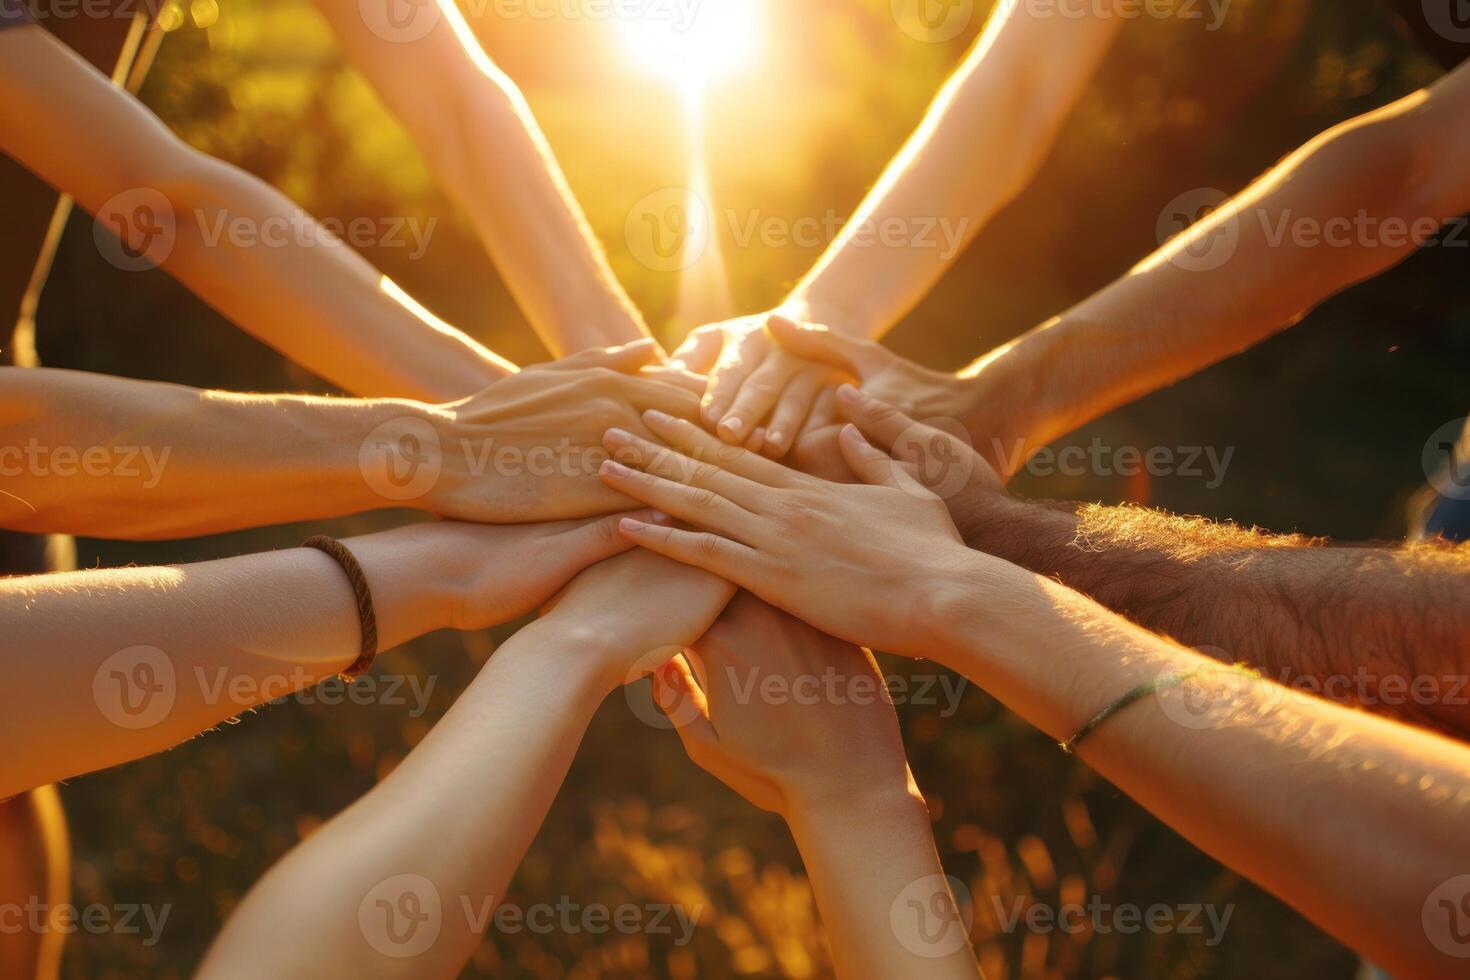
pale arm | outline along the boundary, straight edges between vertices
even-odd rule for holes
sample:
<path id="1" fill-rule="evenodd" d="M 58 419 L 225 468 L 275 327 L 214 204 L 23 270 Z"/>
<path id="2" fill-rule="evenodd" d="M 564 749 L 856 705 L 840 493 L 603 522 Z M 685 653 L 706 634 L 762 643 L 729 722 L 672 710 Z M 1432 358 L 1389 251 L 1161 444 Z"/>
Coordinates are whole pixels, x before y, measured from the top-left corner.
<path id="1" fill-rule="evenodd" d="M 331 239 L 290 201 L 259 179 L 186 146 L 142 105 L 41 29 L 25 27 L 0 33 L 0 78 L 8 95 L 0 104 L 0 148 L 114 230 L 119 221 L 133 233 L 132 243 L 225 317 L 303 366 L 350 391 L 365 394 L 444 400 L 468 395 L 516 369 L 467 336 L 432 317 L 350 248 Z M 237 221 L 280 245 L 266 245 L 224 230 Z"/>
<path id="2" fill-rule="evenodd" d="M 0 798 L 46 783 L 104 768 L 169 748 L 240 713 L 329 678 L 352 664 L 360 652 L 361 632 L 350 581 L 332 559 L 315 549 L 294 549 L 181 566 L 102 570 L 0 579 L 0 667 L 8 681 L 0 691 L 0 738 L 12 751 L 0 774 Z M 594 522 L 509 528 L 441 523 L 414 526 L 344 541 L 361 564 L 373 594 L 381 650 L 386 650 L 436 628 L 484 629 L 530 611 L 585 566 L 621 550 L 610 518 Z"/>
<path id="3" fill-rule="evenodd" d="M 999 211 L 1031 182 L 1124 21 L 1092 10 L 1081 16 L 1041 14 L 1022 3 L 1000 5 L 962 64 L 944 86 L 917 129 L 857 209 L 842 232 L 794 290 L 783 311 L 858 336 L 879 337 L 911 310 L 943 275 L 950 263 Z M 885 243 L 884 227 L 902 227 L 898 245 Z M 914 244 L 927 227 L 929 244 Z"/>
<path id="4" fill-rule="evenodd" d="M 344 51 L 415 140 L 441 185 L 465 208 L 517 303 L 554 356 L 637 340 L 649 333 L 641 316 L 617 280 L 526 101 L 514 82 L 489 60 L 458 8 L 451 2 L 439 2 L 433 26 L 423 38 L 387 40 L 367 26 L 367 8 L 355 0 L 317 0 Z M 370 0 L 388 7 L 392 0 Z"/>
<path id="5" fill-rule="evenodd" d="M 1457 962 L 1433 946 L 1425 927 L 1446 917 L 1430 900 L 1445 880 L 1470 872 L 1470 850 L 1462 833 L 1470 810 L 1470 750 L 1459 742 L 1285 689 L 1268 681 L 1223 672 L 1220 664 L 1152 635 L 1054 582 L 973 551 L 963 572 L 943 579 L 931 651 L 1057 740 L 1068 738 L 1103 706 L 1135 685 L 1204 668 L 1212 672 L 1125 709 L 1082 743 L 1081 758 L 1202 849 L 1253 880 L 1397 977 L 1439 977 L 1453 971 Z"/>
<path id="6" fill-rule="evenodd" d="M 665 564 L 636 553 L 596 565 L 572 583 L 549 614 L 508 640 L 432 732 L 382 783 L 287 856 L 256 886 L 230 920 L 201 968 L 200 977 L 454 977 L 470 957 L 555 796 L 594 711 L 644 654 L 661 646 L 691 643 L 715 619 L 734 590 L 716 578 L 684 568 L 669 572 Z M 439 913 L 411 933 L 392 915 L 408 901 L 427 911 L 435 902 Z"/>

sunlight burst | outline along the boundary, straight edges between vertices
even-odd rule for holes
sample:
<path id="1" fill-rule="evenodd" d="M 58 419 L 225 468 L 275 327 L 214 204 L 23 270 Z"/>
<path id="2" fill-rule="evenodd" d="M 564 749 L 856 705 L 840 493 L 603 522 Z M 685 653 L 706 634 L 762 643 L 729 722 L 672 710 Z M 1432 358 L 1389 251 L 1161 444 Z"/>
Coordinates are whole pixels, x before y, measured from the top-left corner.
<path id="1" fill-rule="evenodd" d="M 622 37 L 630 54 L 643 69 L 663 77 L 687 92 L 700 92 L 711 81 L 748 60 L 754 52 L 760 19 L 758 0 L 701 0 L 696 3 L 651 5 L 641 16 L 620 21 Z"/>

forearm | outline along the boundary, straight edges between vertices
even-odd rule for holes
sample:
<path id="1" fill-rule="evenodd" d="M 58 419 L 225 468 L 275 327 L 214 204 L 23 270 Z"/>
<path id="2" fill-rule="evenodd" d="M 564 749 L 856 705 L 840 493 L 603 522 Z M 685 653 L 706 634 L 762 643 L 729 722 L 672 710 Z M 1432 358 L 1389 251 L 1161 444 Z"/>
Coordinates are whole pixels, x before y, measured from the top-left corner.
<path id="1" fill-rule="evenodd" d="M 1438 147 L 1440 131 L 1457 129 L 1456 115 L 1470 99 L 1470 71 L 1435 87 L 1331 130 L 1283 161 L 1245 191 L 1185 231 L 1122 278 L 1059 317 L 970 366 L 988 392 L 986 404 L 1023 408 L 1016 434 L 1040 446 L 1117 407 L 1248 348 L 1296 322 L 1329 297 L 1400 262 L 1470 204 L 1470 189 L 1457 162 Z M 1183 226 L 1197 217 L 1192 211 L 1174 216 Z"/>
<path id="2" fill-rule="evenodd" d="M 916 305 L 945 272 L 951 262 L 1009 201 L 1027 186 L 1051 148 L 1065 120 L 1123 23 L 1118 17 L 1057 18 L 1034 15 L 1023 5 L 1010 5 L 991 19 L 972 51 L 929 108 L 923 121 L 810 273 L 798 285 L 788 303 L 798 316 L 861 336 L 880 337 Z"/>
<path id="3" fill-rule="evenodd" d="M 276 865 L 234 913 L 205 962 L 200 976 L 359 977 L 363 976 L 456 977 L 479 942 L 563 780 L 588 723 L 609 688 L 587 668 L 586 652 L 542 619 L 506 642 L 443 719 L 388 778 Z M 413 930 L 399 912 L 413 902 L 432 916 Z"/>
<path id="4" fill-rule="evenodd" d="M 438 20 L 426 36 L 404 43 L 386 40 L 368 29 L 360 3 L 321 0 L 317 3 L 349 57 L 412 136 L 439 182 L 466 210 L 517 303 L 554 356 L 626 343 L 648 335 L 646 324 L 616 278 L 529 107 L 514 83 L 489 60 L 460 11 L 452 4 L 440 4 Z"/>
<path id="5" fill-rule="evenodd" d="M 126 539 L 184 537 L 280 523 L 338 517 L 382 507 L 407 505 L 375 494 L 358 458 L 371 433 L 391 420 L 434 418 L 431 408 L 418 402 L 234 394 L 60 370 L 0 370 L 0 526 L 16 530 Z"/>
<path id="6" fill-rule="evenodd" d="M 177 242 L 163 266 L 223 315 L 293 360 L 354 394 L 442 401 L 465 397 L 515 371 L 514 365 L 428 313 L 349 246 L 327 235 L 313 219 L 268 185 L 226 164 L 196 155 L 190 176 L 168 192 L 177 219 Z M 260 231 L 263 240 L 231 238 L 236 222 Z M 265 241 L 266 229 L 288 228 L 273 245 Z"/>
<path id="7" fill-rule="evenodd" d="M 240 327 L 317 373 L 355 393 L 442 401 L 467 396 L 515 368 L 469 338 L 428 316 L 354 251 L 330 238 L 311 217 L 261 180 L 188 148 L 141 104 L 44 31 L 25 27 L 0 35 L 0 71 L 10 95 L 0 107 L 0 147 L 51 185 L 70 195 L 105 228 L 126 238 L 127 246 L 114 242 L 107 257 L 131 270 L 157 263 Z"/>
<path id="8" fill-rule="evenodd" d="M 1182 518 L 1143 508 L 1031 502 L 982 490 L 983 507 L 955 506 L 957 523 L 971 546 L 1057 580 L 1147 628 L 1228 660 L 1246 662 L 1286 686 L 1460 734 L 1470 733 L 1470 604 L 1470 550 L 1441 544 L 1397 547 L 1337 547 L 1298 536 L 1275 536 L 1196 518 Z"/>
<path id="9" fill-rule="evenodd" d="M 333 560 L 315 549 L 295 549 L 182 566 L 103 570 L 0 580 L 0 667 L 7 679 L 0 719 L 0 740 L 14 750 L 0 776 L 0 797 L 55 780 L 101 769 L 166 749 L 243 712 L 331 677 L 349 666 L 360 653 L 360 627 L 349 581 Z M 433 529 L 407 528 L 347 541 L 373 588 L 381 648 L 388 649 L 450 621 L 450 598 L 440 586 L 444 557 Z"/>
<path id="10" fill-rule="evenodd" d="M 935 643 L 939 658 L 967 675 L 1056 740 L 1071 736 L 1104 705 L 1135 686 L 1204 669 L 1216 670 L 1133 705 L 1102 724 L 1079 749 L 1087 762 L 1197 845 L 1271 891 L 1396 976 L 1441 976 L 1451 964 L 1427 942 L 1420 916 L 1432 892 L 1446 879 L 1470 867 L 1462 829 L 1470 808 L 1470 754 L 1461 743 L 1292 692 L 1258 678 L 1223 673 L 1221 665 L 1133 626 L 1054 582 L 978 555 L 967 571 L 956 573 Z"/>
<path id="11" fill-rule="evenodd" d="M 884 978 L 910 976 L 976 978 L 979 974 L 964 921 L 957 908 L 935 848 L 928 811 L 918 793 L 900 788 L 861 800 L 847 798 L 799 804 L 788 819 L 806 867 L 828 935 L 837 975 L 844 978 Z"/>

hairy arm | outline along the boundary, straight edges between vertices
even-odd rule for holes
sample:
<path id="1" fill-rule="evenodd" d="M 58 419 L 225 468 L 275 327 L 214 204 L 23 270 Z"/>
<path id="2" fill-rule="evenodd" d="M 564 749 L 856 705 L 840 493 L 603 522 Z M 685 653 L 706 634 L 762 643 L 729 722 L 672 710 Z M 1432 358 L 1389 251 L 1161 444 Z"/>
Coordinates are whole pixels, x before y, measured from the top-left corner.
<path id="1" fill-rule="evenodd" d="M 317 0 L 345 52 L 412 136 L 441 183 L 467 210 L 485 246 L 531 324 L 555 357 L 592 347 L 628 343 L 649 334 L 643 319 L 617 280 L 528 105 L 518 88 L 486 55 L 460 10 L 449 0 L 442 0 L 417 14 L 434 22 L 424 37 L 383 37 L 392 0 Z"/>
<path id="2" fill-rule="evenodd" d="M 1030 182 L 1124 21 L 1097 11 L 1076 18 L 1036 12 L 1026 4 L 1001 4 L 965 60 L 934 100 L 921 124 L 855 212 L 847 226 L 795 289 L 784 310 L 858 336 L 880 337 L 919 302 L 944 273 L 951 260 Z M 917 247 L 909 240 L 919 230 L 918 222 L 943 219 L 935 247 Z M 903 245 L 891 246 L 881 230 L 895 225 L 907 229 Z"/>
<path id="3" fill-rule="evenodd" d="M 1012 428 L 991 436 L 1022 440 L 1033 449 L 1127 402 L 1172 383 L 1255 344 L 1295 323 L 1327 298 L 1398 263 L 1470 206 L 1470 139 L 1462 122 L 1470 108 L 1470 66 L 1465 66 L 1429 88 L 1329 130 L 1283 161 L 1243 192 L 1189 228 L 1119 280 L 1077 306 L 972 365 L 963 374 L 979 381 L 978 418 L 993 412 L 1008 419 Z M 1183 224 L 1197 217 L 1192 213 L 1176 216 Z"/>
<path id="4" fill-rule="evenodd" d="M 973 491 L 950 503 L 958 526 L 971 546 L 1060 581 L 1147 628 L 1227 660 L 1247 662 L 1286 686 L 1466 736 L 1470 729 L 1470 547 L 1437 542 L 1393 547 L 1337 546 L 1320 539 L 1277 535 L 1136 507 L 1041 503 L 1006 497 L 995 491 Z"/>
<path id="5" fill-rule="evenodd" d="M 330 236 L 283 195 L 255 177 L 186 146 L 139 102 L 41 29 L 26 27 L 0 33 L 0 75 L 8 96 L 0 104 L 0 147 L 58 190 L 67 193 L 111 231 L 123 233 L 129 247 L 159 265 L 238 326 L 325 378 L 355 393 L 441 400 L 465 396 L 514 371 L 514 366 L 426 312 L 358 254 Z M 263 238 L 278 232 L 279 246 L 225 233 L 241 221 Z"/>

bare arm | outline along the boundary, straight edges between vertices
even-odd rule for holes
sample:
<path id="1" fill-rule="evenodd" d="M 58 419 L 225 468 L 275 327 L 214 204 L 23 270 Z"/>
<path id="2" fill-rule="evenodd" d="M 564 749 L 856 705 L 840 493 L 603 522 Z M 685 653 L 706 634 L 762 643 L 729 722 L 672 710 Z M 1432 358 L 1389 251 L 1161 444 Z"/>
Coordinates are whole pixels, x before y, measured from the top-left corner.
<path id="1" fill-rule="evenodd" d="M 350 391 L 366 394 L 444 400 L 468 395 L 516 369 L 475 341 L 432 317 L 355 252 L 334 239 L 281 194 L 255 177 L 187 147 L 142 105 L 40 28 L 25 27 L 0 33 L 0 73 L 7 95 L 0 107 L 0 147 L 60 191 L 67 193 L 112 232 L 123 232 L 129 251 L 116 254 L 158 263 L 231 321 L 302 365 Z M 251 230 L 248 238 L 227 231 L 239 225 Z"/>
<path id="2" fill-rule="evenodd" d="M 1000 4 L 959 69 L 951 76 L 900 153 L 894 158 L 833 243 L 793 291 L 786 310 L 855 336 L 880 337 L 912 309 L 942 276 L 948 266 L 1001 209 L 1029 184 L 1123 24 L 1123 18 L 1094 8 L 1079 16 L 1062 16 L 1022 3 Z M 931 245 L 915 245 L 922 221 L 940 221 Z M 903 227 L 905 234 L 893 237 L 882 230 Z"/>
<path id="3" fill-rule="evenodd" d="M 8 679 L 0 696 L 0 739 L 13 750 L 0 773 L 0 797 L 159 752 L 254 707 L 318 683 L 349 667 L 360 653 L 361 633 L 351 585 L 333 559 L 314 549 L 294 549 L 189 565 L 76 572 L 0 580 L 0 667 Z M 534 609 L 580 569 L 622 549 L 607 518 L 597 522 L 505 528 L 445 523 L 413 526 L 344 541 L 361 564 L 373 594 L 381 650 L 439 628 L 483 629 Z"/>
<path id="4" fill-rule="evenodd" d="M 1127 402 L 1172 383 L 1255 344 L 1293 324 L 1326 299 L 1399 263 L 1452 219 L 1470 209 L 1470 141 L 1463 122 L 1470 109 L 1470 66 L 1465 66 L 1425 90 L 1327 131 L 1282 162 L 1242 193 L 1182 233 L 1124 277 L 1061 316 L 975 363 L 964 374 L 976 376 L 976 441 L 1022 439 L 1033 449 Z M 993 431 L 985 417 L 1010 418 L 1007 431 Z"/>
<path id="5" fill-rule="evenodd" d="M 461 12 L 451 1 L 432 2 L 416 16 L 433 22 L 425 35 L 398 36 L 387 25 L 392 0 L 317 0 L 348 57 L 410 133 L 444 188 L 466 208 L 485 246 L 524 313 L 554 356 L 634 341 L 649 334 L 644 321 L 614 275 L 545 138 L 518 88 L 486 55 Z"/>
<path id="6" fill-rule="evenodd" d="M 815 626 L 854 643 L 937 660 L 975 681 L 1058 742 L 1076 734 L 1102 709 L 1143 684 L 1180 683 L 1122 710 L 1081 745 L 1082 758 L 1201 848 L 1251 878 L 1396 976 L 1437 977 L 1453 971 L 1463 926 L 1436 903 L 1462 909 L 1470 855 L 1463 831 L 1470 808 L 1470 750 L 1465 744 L 1244 675 L 1134 625 L 1065 586 L 964 545 L 941 500 L 908 475 L 904 460 L 875 449 L 852 426 L 843 431 L 843 451 L 863 485 L 830 484 L 737 450 L 715 455 L 720 444 L 688 422 L 653 420 L 656 433 L 681 451 L 703 451 L 721 467 L 692 465 L 635 439 L 612 438 L 640 470 L 606 467 L 605 479 L 681 520 L 711 529 L 700 533 L 624 520 L 623 532 L 648 549 L 719 574 Z"/>
<path id="7" fill-rule="evenodd" d="M 1284 685 L 1467 737 L 1470 729 L 1470 547 L 1437 542 L 1393 547 L 1335 546 L 1323 540 L 1281 536 L 1133 507 L 1036 503 L 990 494 L 984 501 L 950 502 L 969 545 L 1060 581 L 1147 628 L 1225 659 L 1247 662 Z"/>
<path id="8" fill-rule="evenodd" d="M 471 398 L 440 405 L 397 399 L 359 399 L 237 394 L 60 370 L 0 368 L 0 528 L 130 539 L 181 537 L 270 524 L 341 516 L 382 508 L 413 508 L 469 522 L 514 523 L 577 518 L 623 509 L 628 504 L 597 482 L 601 430 L 615 418 L 636 425 L 638 409 L 655 403 L 680 412 L 693 411 L 694 395 L 633 371 L 655 353 L 651 342 L 621 350 L 590 352 L 507 378 Z"/>
<path id="9" fill-rule="evenodd" d="M 455 977 L 471 956 L 556 794 L 591 717 L 607 694 L 627 679 L 629 668 L 651 650 L 690 643 L 714 621 L 734 588 L 694 569 L 669 569 L 646 554 L 630 554 L 592 567 L 570 585 L 551 612 L 507 641 L 437 726 L 382 783 L 287 856 L 255 887 L 230 919 L 201 968 L 200 977 Z"/>
<path id="10" fill-rule="evenodd" d="M 742 592 L 691 653 L 699 680 L 678 660 L 654 675 L 659 703 L 674 722 L 692 760 L 757 805 L 783 815 L 795 836 L 827 929 L 837 974 L 843 978 L 913 976 L 975 978 L 979 973 L 963 922 L 939 861 L 927 807 L 909 771 L 890 696 L 871 654 L 822 633 Z"/>

